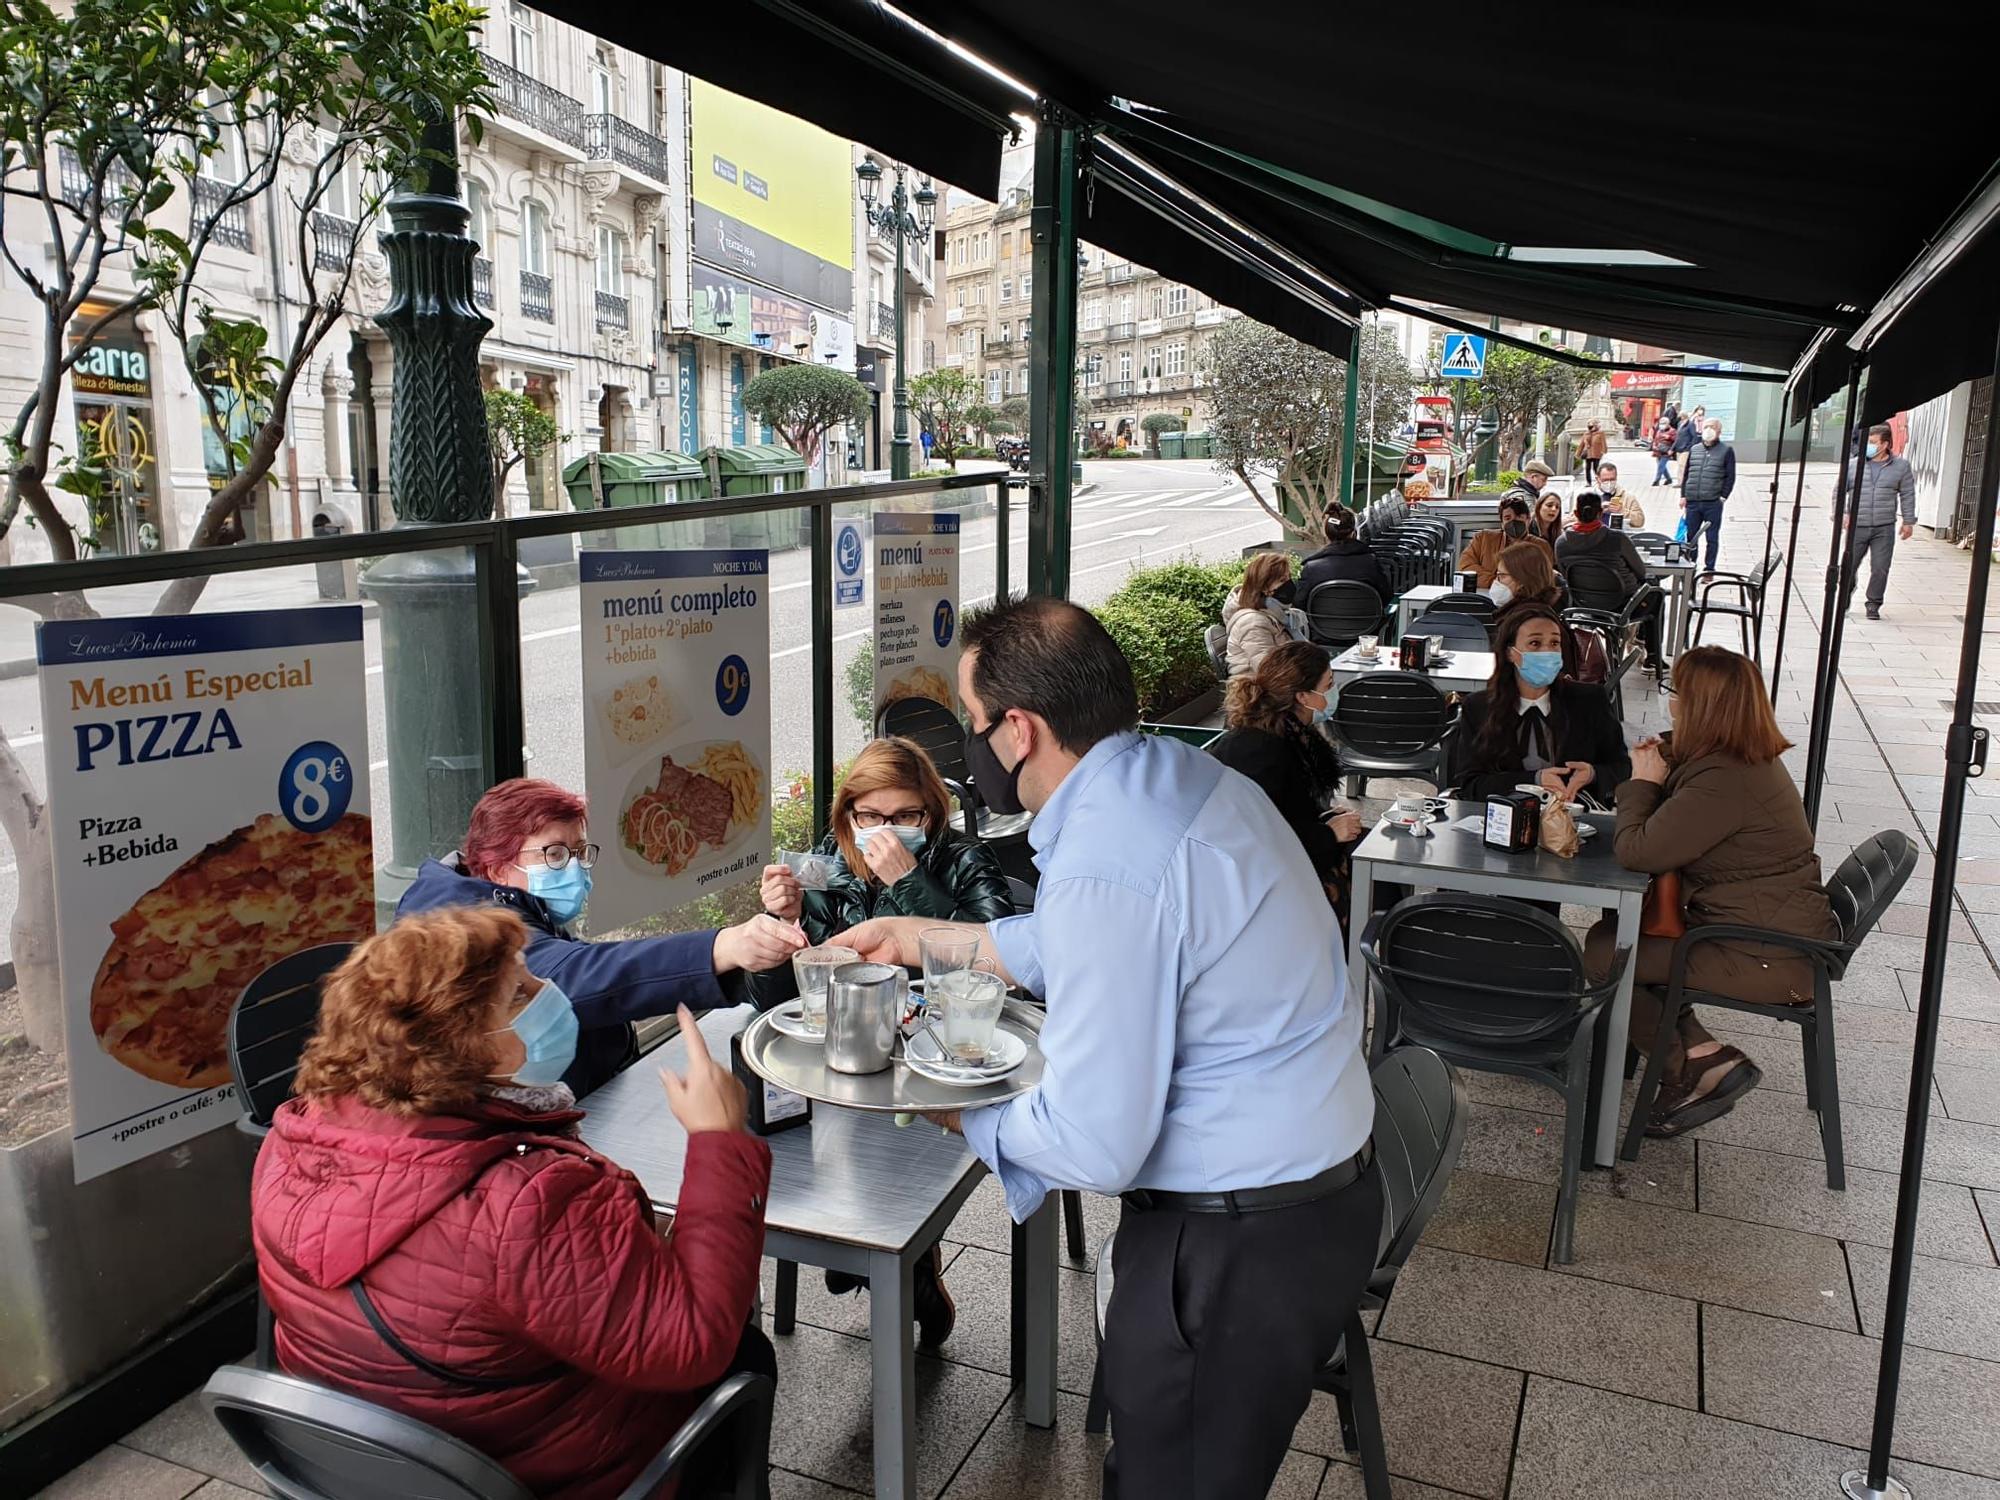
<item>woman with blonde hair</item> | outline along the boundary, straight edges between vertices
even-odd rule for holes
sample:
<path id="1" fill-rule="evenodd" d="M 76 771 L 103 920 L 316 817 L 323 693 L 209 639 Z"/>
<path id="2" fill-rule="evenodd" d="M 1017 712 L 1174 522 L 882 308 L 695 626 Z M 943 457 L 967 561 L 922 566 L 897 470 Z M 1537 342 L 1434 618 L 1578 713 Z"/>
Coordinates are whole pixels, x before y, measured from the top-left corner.
<path id="1" fill-rule="evenodd" d="M 1549 549 L 1535 538 L 1508 546 L 1502 550 L 1497 561 L 1494 583 L 1490 592 L 1496 604 L 1503 609 L 1515 603 L 1530 603 L 1557 608 L 1563 597 L 1563 589 Z"/>
<path id="2" fill-rule="evenodd" d="M 1736 924 L 1821 940 L 1839 936 L 1800 795 L 1780 756 L 1791 744 L 1780 731 L 1755 662 L 1719 646 L 1687 650 L 1674 664 L 1673 734 L 1633 747 L 1631 777 L 1617 789 L 1616 854 L 1626 868 L 1654 875 L 1679 872 L 1687 925 Z M 1737 1047 L 1719 1042 L 1686 1006 L 1680 1011 L 1647 1133 L 1672 1137 L 1725 1113 L 1762 1079 L 1761 1071 Z M 1792 950 L 1751 942 L 1720 940 L 1699 944 L 1690 952 L 1687 987 L 1765 1004 L 1810 1004 L 1815 991 L 1811 964 Z M 1636 953 L 1630 1039 L 1641 1050 L 1652 1049 L 1661 1020 L 1675 939 L 1641 936 Z M 1608 970 L 1615 944 L 1614 924 L 1607 917 L 1589 935 L 1588 951 L 1599 973 Z"/>
<path id="3" fill-rule="evenodd" d="M 260 1285 L 272 1312 L 278 1367 L 434 1425 L 492 1458 L 535 1494 L 565 1500 L 608 1500 L 628 1486 L 716 1382 L 737 1368 L 776 1376 L 771 1345 L 749 1320 L 759 1280 L 770 1149 L 745 1131 L 744 1089 L 697 1044 L 683 1078 L 661 1072 L 670 1109 L 689 1134 L 672 1236 L 660 1232 L 638 1179 L 577 1139 L 575 1097 L 559 1080 L 576 1048 L 577 1018 L 559 986 L 531 975 L 522 957 L 528 930 L 513 911 L 485 905 L 409 917 L 362 943 L 325 985 L 317 1029 L 255 1165 L 251 1211 Z M 685 1006 L 681 1025 L 700 1037 Z"/>
<path id="4" fill-rule="evenodd" d="M 835 866 L 824 889 L 806 890 L 790 868 L 779 863 L 764 867 L 760 892 L 765 911 L 782 920 L 798 922 L 808 942 L 817 945 L 874 917 L 909 916 L 948 922 L 981 924 L 1015 914 L 1008 880 L 988 847 L 952 830 L 948 790 L 923 748 L 907 738 L 883 736 L 865 746 L 837 785 L 829 816 L 830 831 L 813 849 Z M 942 1281 L 942 1254 L 936 1250 L 917 1269 L 912 1303 L 924 1346 L 934 1348 L 950 1336 L 956 1312 Z M 770 1008 L 796 995 L 796 979 L 789 966 L 750 977 L 750 990 L 760 1007 Z M 856 1289 L 861 1278 L 829 1271 L 826 1284 L 836 1292 Z"/>
<path id="5" fill-rule="evenodd" d="M 1226 659 L 1232 677 L 1250 672 L 1272 650 L 1290 638 L 1281 612 L 1292 596 L 1292 559 L 1289 553 L 1270 550 L 1251 557 L 1239 587 L 1230 594 L 1223 605 L 1222 620 L 1227 629 Z"/>

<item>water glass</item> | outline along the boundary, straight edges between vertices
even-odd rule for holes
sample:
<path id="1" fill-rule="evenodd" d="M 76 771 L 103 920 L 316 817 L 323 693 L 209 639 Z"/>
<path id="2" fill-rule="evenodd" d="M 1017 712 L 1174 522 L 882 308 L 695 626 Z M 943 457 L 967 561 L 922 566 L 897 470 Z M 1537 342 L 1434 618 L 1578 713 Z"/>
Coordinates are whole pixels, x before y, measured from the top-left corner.
<path id="1" fill-rule="evenodd" d="M 941 976 L 934 986 L 927 982 L 926 990 L 932 1028 L 942 1040 L 952 1062 L 975 1066 L 985 1064 L 1005 999 L 1006 985 L 997 974 L 978 969 L 962 969 Z"/>
<path id="2" fill-rule="evenodd" d="M 792 961 L 801 1005 L 802 1021 L 807 1030 L 818 1033 L 825 1031 L 829 983 L 833 971 L 840 966 L 860 962 L 860 955 L 855 950 L 835 945 L 820 945 L 799 950 L 793 954 Z"/>
<path id="3" fill-rule="evenodd" d="M 927 997 L 934 982 L 943 976 L 972 968 L 978 955 L 979 941 L 977 933 L 954 927 L 937 927 L 922 930 L 919 934 L 920 957 Z"/>
<path id="4" fill-rule="evenodd" d="M 1373 659 L 1378 653 L 1379 645 L 1379 637 L 1371 634 L 1365 634 L 1358 637 L 1356 643 L 1357 654 L 1363 658 Z"/>

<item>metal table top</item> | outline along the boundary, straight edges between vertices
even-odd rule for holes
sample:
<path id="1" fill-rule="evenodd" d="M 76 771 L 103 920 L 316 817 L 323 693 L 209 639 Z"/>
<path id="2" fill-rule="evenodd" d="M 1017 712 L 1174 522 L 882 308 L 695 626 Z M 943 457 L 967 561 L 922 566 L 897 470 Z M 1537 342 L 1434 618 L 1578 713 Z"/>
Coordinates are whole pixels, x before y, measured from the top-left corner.
<path id="1" fill-rule="evenodd" d="M 898 1252 L 908 1245 L 944 1200 L 969 1176 L 986 1171 L 960 1139 L 920 1122 L 907 1129 L 895 1128 L 893 1117 L 815 1105 L 811 1124 L 767 1137 L 774 1161 L 765 1221 L 769 1229 L 838 1241 L 872 1250 Z M 681 1191 L 687 1135 L 669 1109 L 658 1074 L 659 1066 L 684 1067 L 686 1038 L 678 1035 L 583 1100 L 582 1138 L 639 1177 L 655 1207 L 671 1212 Z M 756 1012 L 746 1006 L 704 1014 L 699 1025 L 716 1061 L 729 1067 L 728 1038 L 746 1026 Z"/>
<path id="2" fill-rule="evenodd" d="M 1376 865 L 1375 878 L 1420 886 L 1439 874 L 1470 875 L 1522 886 L 1523 894 L 1534 897 L 1534 886 L 1586 887 L 1607 892 L 1644 892 L 1649 876 L 1620 866 L 1613 848 L 1614 814 L 1582 814 L 1578 821 L 1598 826 L 1598 835 L 1583 842 L 1576 857 L 1566 859 L 1541 850 L 1510 852 L 1488 848 L 1480 835 L 1454 826 L 1461 818 L 1484 815 L 1484 802 L 1449 801 L 1445 820 L 1434 825 L 1429 836 L 1420 838 L 1378 824 L 1353 851 L 1352 860 Z"/>
<path id="3" fill-rule="evenodd" d="M 1443 692 L 1475 692 L 1484 690 L 1493 673 L 1495 657 L 1492 653 L 1457 648 L 1450 663 L 1423 674 Z M 1399 652 L 1392 646 L 1382 646 L 1374 662 L 1360 659 L 1352 647 L 1338 655 L 1331 664 L 1337 687 L 1373 673 L 1399 670 Z"/>

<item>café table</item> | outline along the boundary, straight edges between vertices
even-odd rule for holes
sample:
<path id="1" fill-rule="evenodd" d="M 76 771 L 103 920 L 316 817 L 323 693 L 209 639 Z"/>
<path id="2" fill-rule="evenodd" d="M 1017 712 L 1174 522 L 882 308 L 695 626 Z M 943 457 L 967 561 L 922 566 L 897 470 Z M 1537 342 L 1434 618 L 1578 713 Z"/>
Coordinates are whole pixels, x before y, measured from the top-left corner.
<path id="1" fill-rule="evenodd" d="M 1697 564 L 1690 556 L 1670 563 L 1662 555 L 1641 550 L 1640 556 L 1650 576 L 1660 581 L 1668 599 L 1668 614 L 1665 649 L 1670 660 L 1678 658 L 1686 648 L 1691 612 L 1691 592 Z"/>
<path id="2" fill-rule="evenodd" d="M 1484 802 L 1451 800 L 1427 837 L 1417 837 L 1379 821 L 1352 853 L 1352 911 L 1365 914 L 1372 909 L 1372 886 L 1378 880 L 1421 890 L 1440 889 L 1616 910 L 1618 948 L 1636 947 L 1647 876 L 1621 867 L 1613 850 L 1614 815 L 1582 813 L 1577 821 L 1599 829 L 1570 859 L 1540 849 L 1512 853 L 1487 847 L 1481 834 L 1457 826 L 1465 817 L 1484 817 Z M 1599 1022 L 1597 1080 L 1592 1094 L 1593 1131 L 1588 1140 L 1590 1159 L 1607 1168 L 1615 1162 L 1634 969 L 1629 963 Z M 1349 934 L 1349 991 L 1366 994 L 1367 970 L 1362 944 L 1365 922 L 1355 921 Z"/>
<path id="3" fill-rule="evenodd" d="M 1491 677 L 1495 658 L 1492 653 L 1455 649 L 1449 661 L 1424 673 L 1443 693 L 1483 691 Z M 1393 646 L 1379 646 L 1376 658 L 1371 661 L 1358 656 L 1358 646 L 1349 648 L 1338 655 L 1331 663 L 1336 690 L 1373 673 L 1400 670 L 1400 652 Z"/>
<path id="4" fill-rule="evenodd" d="M 1440 584 L 1422 584 L 1412 586 L 1399 597 L 1396 604 L 1397 640 L 1408 634 L 1414 621 L 1439 599 L 1456 591 L 1456 585 Z"/>
<path id="5" fill-rule="evenodd" d="M 810 1125 L 771 1135 L 772 1177 L 766 1208 L 765 1252 L 781 1261 L 849 1272 L 869 1279 L 873 1397 L 874 1494 L 887 1500 L 907 1500 L 917 1494 L 913 1270 L 952 1222 L 987 1170 L 960 1139 L 922 1121 L 900 1130 L 892 1117 L 815 1104 Z M 687 1137 L 668 1108 L 657 1070 L 685 1067 L 686 1037 L 678 1034 L 583 1101 L 582 1139 L 637 1175 L 657 1213 L 672 1214 L 680 1192 Z M 1015 1287 L 1024 1291 L 1025 1417 L 1028 1426 L 1054 1425 L 1057 1349 L 1058 1195 L 1052 1193 L 1014 1241 L 1027 1264 Z M 729 1042 L 756 1014 L 748 1006 L 706 1013 L 698 1023 L 713 1058 L 729 1068 Z"/>

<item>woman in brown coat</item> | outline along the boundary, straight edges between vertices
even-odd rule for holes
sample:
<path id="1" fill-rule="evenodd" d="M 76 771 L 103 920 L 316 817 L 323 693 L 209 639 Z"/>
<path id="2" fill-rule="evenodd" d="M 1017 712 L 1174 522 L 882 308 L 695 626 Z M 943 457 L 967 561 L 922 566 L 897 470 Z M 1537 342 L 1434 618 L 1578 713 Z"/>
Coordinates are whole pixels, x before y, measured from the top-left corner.
<path id="1" fill-rule="evenodd" d="M 1672 739 L 1643 743 L 1632 750 L 1632 777 L 1617 789 L 1616 853 L 1626 868 L 1655 875 L 1679 871 L 1688 927 L 1711 923 L 1752 926 L 1820 940 L 1839 937 L 1799 792 L 1779 756 L 1790 746 L 1778 728 L 1758 670 L 1748 658 L 1717 646 L 1691 649 L 1676 662 Z M 1681 1011 L 1647 1133 L 1670 1137 L 1723 1114 L 1762 1079 L 1760 1071 L 1739 1049 L 1713 1039 L 1686 1006 Z M 1764 944 L 1717 941 L 1697 945 L 1688 962 L 1686 986 L 1763 1004 L 1810 1003 L 1813 997 L 1812 965 L 1793 951 Z M 1675 939 L 1641 936 L 1636 953 L 1630 1037 L 1634 1045 L 1649 1050 L 1659 1024 Z M 1608 969 L 1614 949 L 1613 924 L 1606 918 L 1589 935 L 1589 952 L 1599 973 Z"/>

